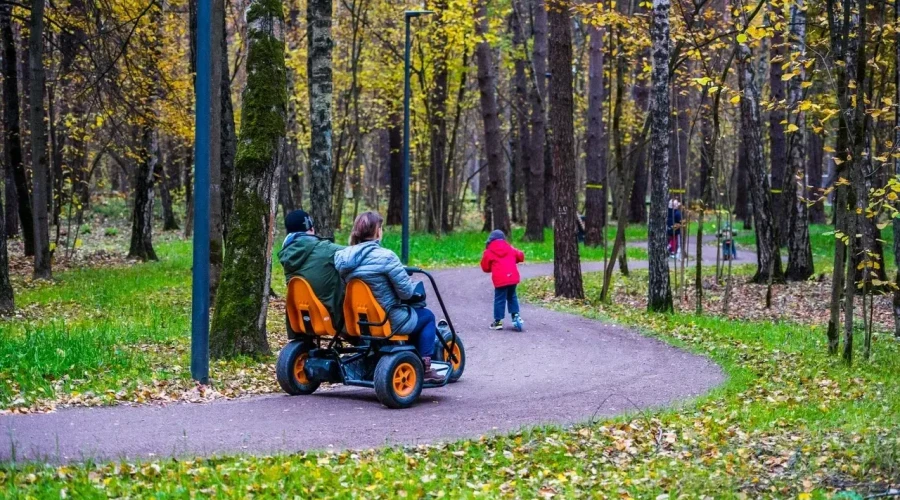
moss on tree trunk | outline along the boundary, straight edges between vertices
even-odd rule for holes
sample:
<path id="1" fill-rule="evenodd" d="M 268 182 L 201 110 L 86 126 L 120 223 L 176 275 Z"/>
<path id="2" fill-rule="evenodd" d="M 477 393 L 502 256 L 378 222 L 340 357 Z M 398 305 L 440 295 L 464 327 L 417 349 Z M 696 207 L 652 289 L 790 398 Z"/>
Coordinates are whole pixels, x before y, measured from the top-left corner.
<path id="1" fill-rule="evenodd" d="M 248 79 L 243 95 L 242 124 L 235 161 L 233 204 L 225 263 L 216 301 L 211 330 L 210 353 L 215 359 L 269 353 L 265 324 L 269 296 L 275 201 L 277 193 L 277 154 L 285 134 L 287 83 L 284 55 L 282 3 L 278 0 L 253 0 L 247 15 L 250 46 L 247 62 Z"/>

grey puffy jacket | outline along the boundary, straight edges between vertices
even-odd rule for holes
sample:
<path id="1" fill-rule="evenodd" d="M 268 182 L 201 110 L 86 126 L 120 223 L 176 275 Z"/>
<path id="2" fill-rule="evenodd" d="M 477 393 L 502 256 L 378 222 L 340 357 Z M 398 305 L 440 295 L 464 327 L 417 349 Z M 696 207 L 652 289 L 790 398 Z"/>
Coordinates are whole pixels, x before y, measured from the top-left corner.
<path id="1" fill-rule="evenodd" d="M 405 306 L 394 306 L 413 296 L 415 289 L 415 282 L 411 280 L 397 255 L 393 251 L 381 247 L 378 241 L 369 241 L 346 247 L 336 252 L 334 258 L 335 267 L 345 284 L 355 278 L 360 279 L 370 287 L 376 300 L 388 313 L 392 330 L 399 334 L 409 335 L 413 333 L 417 320 L 417 316 L 413 308 Z"/>

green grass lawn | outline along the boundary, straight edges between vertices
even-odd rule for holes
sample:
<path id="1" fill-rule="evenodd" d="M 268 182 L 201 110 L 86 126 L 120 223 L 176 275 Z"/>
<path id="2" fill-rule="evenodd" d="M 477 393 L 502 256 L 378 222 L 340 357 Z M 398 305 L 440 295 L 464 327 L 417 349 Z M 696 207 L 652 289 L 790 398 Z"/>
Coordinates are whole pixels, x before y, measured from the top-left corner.
<path id="1" fill-rule="evenodd" d="M 779 323 L 728 320 L 687 314 L 655 315 L 631 308 L 597 303 L 600 274 L 587 274 L 584 280 L 589 301 L 551 301 L 552 280 L 539 278 L 525 283 L 522 296 L 546 306 L 594 318 L 608 319 L 643 330 L 646 334 L 713 358 L 729 376 L 727 382 L 707 396 L 671 409 L 650 410 L 564 429 L 545 427 L 508 435 L 441 445 L 334 453 L 303 453 L 262 457 L 239 456 L 202 459 L 80 465 L 0 467 L 0 496 L 47 498 L 92 498 L 125 497 L 190 498 L 196 495 L 237 498 L 249 496 L 281 498 L 287 490 L 302 498 L 488 497 L 493 498 L 577 497 L 618 498 L 826 498 L 841 490 L 843 498 L 863 498 L 900 484 L 900 383 L 900 343 L 888 337 L 876 337 L 874 357 L 849 368 L 825 353 L 823 329 Z M 637 271 L 628 279 L 618 277 L 616 286 L 631 287 L 647 276 Z"/>
<path id="2" fill-rule="evenodd" d="M 816 272 L 830 273 L 833 266 L 835 246 L 834 226 L 826 224 L 811 224 L 810 229 L 810 240 Z M 887 227 L 880 232 L 883 242 L 885 265 L 889 268 L 894 268 L 894 256 L 892 251 L 893 239 L 893 231 L 891 227 Z M 739 247 L 754 249 L 756 242 L 755 232 L 751 230 L 742 230 L 740 222 L 733 225 L 739 231 L 735 239 Z M 783 249 L 782 255 L 786 256 L 786 249 Z"/>

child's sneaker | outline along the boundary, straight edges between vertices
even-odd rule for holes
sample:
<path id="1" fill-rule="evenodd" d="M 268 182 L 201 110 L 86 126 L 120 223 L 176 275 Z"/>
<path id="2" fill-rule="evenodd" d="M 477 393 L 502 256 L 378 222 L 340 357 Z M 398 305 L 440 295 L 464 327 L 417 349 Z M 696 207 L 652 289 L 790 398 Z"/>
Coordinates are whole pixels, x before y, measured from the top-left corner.
<path id="1" fill-rule="evenodd" d="M 514 325 L 515 330 L 519 332 L 523 331 L 524 325 L 524 321 L 519 314 L 514 314 L 512 317 L 513 327 Z"/>
<path id="2" fill-rule="evenodd" d="M 501 330 L 503 329 L 503 325 L 502 320 L 495 320 L 489 327 L 489 329 L 494 330 Z"/>

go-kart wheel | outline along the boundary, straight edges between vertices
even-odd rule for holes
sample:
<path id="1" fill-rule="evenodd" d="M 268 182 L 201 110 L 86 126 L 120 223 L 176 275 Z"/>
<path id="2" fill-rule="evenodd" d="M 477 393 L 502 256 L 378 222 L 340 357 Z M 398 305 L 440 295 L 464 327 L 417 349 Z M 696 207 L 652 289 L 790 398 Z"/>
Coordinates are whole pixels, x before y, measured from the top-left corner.
<path id="1" fill-rule="evenodd" d="M 309 379 L 304 370 L 305 362 L 308 357 L 310 346 L 299 340 L 295 340 L 288 343 L 279 354 L 276 366 L 276 375 L 281 388 L 290 395 L 306 395 L 314 393 L 320 385 L 319 381 Z"/>
<path id="2" fill-rule="evenodd" d="M 444 340 L 453 350 L 455 361 L 451 361 L 448 349 L 447 351 L 439 341 L 436 346 L 435 360 L 451 362 L 451 370 L 449 374 L 450 383 L 458 381 L 464 372 L 466 361 L 466 355 L 463 341 L 457 334 L 455 344 L 453 341 L 453 334 L 448 327 L 442 328 L 439 326 L 441 335 Z"/>
<path id="3" fill-rule="evenodd" d="M 379 360 L 376 366 L 374 377 L 374 386 L 378 400 L 387 407 L 394 409 L 406 408 L 412 405 L 418 398 L 421 392 L 424 378 L 424 370 L 420 358 L 413 351 L 403 351 L 386 355 Z"/>

